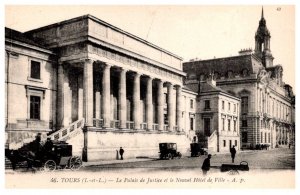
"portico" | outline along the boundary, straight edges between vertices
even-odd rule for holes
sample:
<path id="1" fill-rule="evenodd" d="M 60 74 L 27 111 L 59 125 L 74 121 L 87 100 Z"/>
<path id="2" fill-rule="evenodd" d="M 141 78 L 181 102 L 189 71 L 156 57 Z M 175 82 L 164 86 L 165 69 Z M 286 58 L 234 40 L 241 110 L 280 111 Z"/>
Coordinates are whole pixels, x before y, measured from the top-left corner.
<path id="1" fill-rule="evenodd" d="M 146 74 L 129 69 L 130 67 L 122 67 L 113 64 L 91 59 L 85 59 L 80 62 L 74 63 L 60 63 L 58 69 L 58 97 L 57 102 L 59 110 L 57 114 L 58 128 L 66 126 L 82 117 L 85 118 L 86 126 L 89 127 L 106 130 L 112 129 L 115 130 L 130 130 L 163 131 L 169 131 L 173 132 L 182 131 L 180 126 L 182 117 L 178 117 L 181 111 L 180 106 L 181 85 L 171 80 L 165 80 L 152 74 Z"/>

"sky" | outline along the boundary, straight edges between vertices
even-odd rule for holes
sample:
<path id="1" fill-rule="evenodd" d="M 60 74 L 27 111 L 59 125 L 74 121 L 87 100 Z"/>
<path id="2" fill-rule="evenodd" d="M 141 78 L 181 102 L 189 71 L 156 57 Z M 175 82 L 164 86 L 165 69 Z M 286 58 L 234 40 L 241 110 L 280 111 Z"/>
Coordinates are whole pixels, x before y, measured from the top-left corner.
<path id="1" fill-rule="evenodd" d="M 65 20 L 86 14 L 90 14 L 113 25 L 167 50 L 183 58 L 184 62 L 194 58 L 203 59 L 218 58 L 238 55 L 238 53 L 241 49 L 250 48 L 254 49 L 254 38 L 261 15 L 262 5 L 256 5 L 239 6 L 229 5 L 224 6 L 210 5 L 168 5 L 150 6 L 142 5 L 136 6 L 128 5 L 122 6 L 118 5 L 114 6 L 103 5 L 73 6 L 55 6 L 5 5 L 5 26 L 22 32 Z M 274 65 L 281 64 L 284 70 L 283 77 L 284 82 L 289 84 L 294 87 L 295 85 L 295 8 L 293 5 L 287 6 L 281 6 L 264 5 L 264 16 L 266 20 L 268 28 L 271 34 L 271 50 L 274 58 Z"/>

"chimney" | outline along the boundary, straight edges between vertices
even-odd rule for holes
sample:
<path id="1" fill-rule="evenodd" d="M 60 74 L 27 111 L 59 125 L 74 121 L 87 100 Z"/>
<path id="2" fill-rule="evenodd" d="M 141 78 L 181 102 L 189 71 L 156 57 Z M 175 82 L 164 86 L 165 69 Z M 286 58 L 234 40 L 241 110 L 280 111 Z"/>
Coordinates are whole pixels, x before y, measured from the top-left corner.
<path id="1" fill-rule="evenodd" d="M 246 48 L 248 49 L 242 49 L 239 51 L 239 55 L 250 55 L 252 53 L 252 49 L 250 48 Z"/>

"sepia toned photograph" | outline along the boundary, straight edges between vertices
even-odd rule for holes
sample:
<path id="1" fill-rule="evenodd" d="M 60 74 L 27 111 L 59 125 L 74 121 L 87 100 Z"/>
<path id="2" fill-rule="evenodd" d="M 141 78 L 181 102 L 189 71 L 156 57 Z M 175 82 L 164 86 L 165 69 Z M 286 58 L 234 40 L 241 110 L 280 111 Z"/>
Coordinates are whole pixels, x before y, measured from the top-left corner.
<path id="1" fill-rule="evenodd" d="M 5 51 L 4 58 L 5 66 L 4 103 L 5 108 L 4 137 L 5 163 L 4 179 L 6 189 L 35 188 L 100 188 L 135 188 L 185 188 L 208 189 L 217 188 L 238 189 L 250 188 L 295 189 L 295 17 L 295 5 L 98 5 L 5 5 Z"/>

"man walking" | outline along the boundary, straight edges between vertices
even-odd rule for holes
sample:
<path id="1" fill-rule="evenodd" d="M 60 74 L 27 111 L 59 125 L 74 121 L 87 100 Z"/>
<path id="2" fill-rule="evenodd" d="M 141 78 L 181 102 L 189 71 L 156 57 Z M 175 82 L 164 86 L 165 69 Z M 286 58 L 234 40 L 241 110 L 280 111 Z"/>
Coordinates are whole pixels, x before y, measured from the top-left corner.
<path id="1" fill-rule="evenodd" d="M 123 159 L 124 150 L 123 150 L 121 146 L 119 151 L 120 155 L 122 161 Z"/>
<path id="2" fill-rule="evenodd" d="M 201 168 L 202 168 L 203 173 L 204 177 L 210 169 L 210 164 L 211 154 L 208 154 L 208 157 L 204 160 Z"/>
<path id="3" fill-rule="evenodd" d="M 234 162 L 236 151 L 234 144 L 233 146 L 230 150 L 232 161 L 233 164 Z"/>

